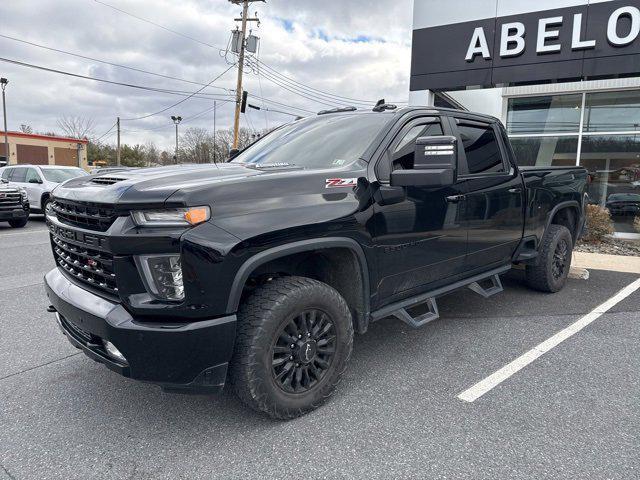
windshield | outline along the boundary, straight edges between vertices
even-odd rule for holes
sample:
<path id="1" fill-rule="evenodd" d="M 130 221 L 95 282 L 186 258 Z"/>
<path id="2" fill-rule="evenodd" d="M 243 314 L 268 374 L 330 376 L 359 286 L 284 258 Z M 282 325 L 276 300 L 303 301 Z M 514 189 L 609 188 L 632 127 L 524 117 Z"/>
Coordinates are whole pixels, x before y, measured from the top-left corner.
<path id="1" fill-rule="evenodd" d="M 46 180 L 52 182 L 57 183 L 61 183 L 67 180 L 82 176 L 87 174 L 85 171 L 79 168 L 55 169 L 44 169 L 43 167 L 42 172 Z"/>
<path id="2" fill-rule="evenodd" d="M 379 132 L 389 120 L 389 116 L 382 114 L 367 114 L 363 115 L 333 115 L 329 117 L 313 117 L 284 126 L 272 132 L 237 156 L 232 162 L 245 164 L 295 166 L 311 169 L 339 167 L 350 163 L 361 157 Z"/>
<path id="3" fill-rule="evenodd" d="M 608 200 L 611 201 L 630 201 L 635 202 L 640 201 L 640 194 L 613 194 L 609 196 Z"/>

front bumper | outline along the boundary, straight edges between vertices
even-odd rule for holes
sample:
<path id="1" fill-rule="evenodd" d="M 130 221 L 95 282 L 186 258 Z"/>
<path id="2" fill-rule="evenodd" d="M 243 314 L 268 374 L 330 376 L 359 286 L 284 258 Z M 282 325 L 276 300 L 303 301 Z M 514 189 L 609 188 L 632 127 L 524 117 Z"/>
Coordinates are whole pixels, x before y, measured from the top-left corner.
<path id="1" fill-rule="evenodd" d="M 59 326 L 70 342 L 90 357 L 125 377 L 157 384 L 168 390 L 192 393 L 215 393 L 224 387 L 228 363 L 232 355 L 235 336 L 236 315 L 189 323 L 173 322 L 151 322 L 133 318 L 121 304 L 111 302 L 81 288 L 70 281 L 57 267 L 45 275 L 45 288 L 51 304 L 56 309 Z M 124 355 L 126 363 L 115 359 L 104 350 L 103 340 L 109 341 Z"/>
<path id="2" fill-rule="evenodd" d="M 10 210 L 0 210 L 0 221 L 4 221 L 16 219 L 23 219 L 29 216 L 29 212 L 27 208 L 26 210 L 21 206 L 20 206 Z"/>

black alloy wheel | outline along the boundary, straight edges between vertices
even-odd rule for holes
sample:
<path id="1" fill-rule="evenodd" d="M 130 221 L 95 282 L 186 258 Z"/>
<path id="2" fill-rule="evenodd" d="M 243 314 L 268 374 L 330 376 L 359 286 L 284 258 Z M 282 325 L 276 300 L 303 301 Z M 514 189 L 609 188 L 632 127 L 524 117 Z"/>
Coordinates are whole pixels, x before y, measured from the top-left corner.
<path id="1" fill-rule="evenodd" d="M 282 390 L 288 393 L 304 393 L 315 387 L 322 379 L 331 366 L 336 350 L 336 330 L 333 322 L 328 314 L 315 308 L 300 313 L 283 326 L 274 341 L 271 350 L 273 379 Z"/>
<path id="2" fill-rule="evenodd" d="M 559 279 L 563 277 L 565 273 L 568 264 L 567 260 L 570 250 L 566 239 L 562 238 L 557 244 L 554 252 L 554 256 L 552 264 L 552 274 L 555 279 Z"/>

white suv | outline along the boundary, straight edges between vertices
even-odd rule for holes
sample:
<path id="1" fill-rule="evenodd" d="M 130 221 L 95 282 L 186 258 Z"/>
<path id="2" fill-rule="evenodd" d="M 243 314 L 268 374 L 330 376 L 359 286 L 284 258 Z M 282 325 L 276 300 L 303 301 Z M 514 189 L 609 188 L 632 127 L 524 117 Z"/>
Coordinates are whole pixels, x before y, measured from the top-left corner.
<path id="1" fill-rule="evenodd" d="M 17 186 L 22 187 L 27 191 L 27 193 L 32 212 L 37 213 L 45 213 L 49 200 L 51 191 L 57 186 L 67 180 L 88 174 L 82 168 L 51 165 L 10 165 L 0 169 L 0 178 L 4 179 Z"/>

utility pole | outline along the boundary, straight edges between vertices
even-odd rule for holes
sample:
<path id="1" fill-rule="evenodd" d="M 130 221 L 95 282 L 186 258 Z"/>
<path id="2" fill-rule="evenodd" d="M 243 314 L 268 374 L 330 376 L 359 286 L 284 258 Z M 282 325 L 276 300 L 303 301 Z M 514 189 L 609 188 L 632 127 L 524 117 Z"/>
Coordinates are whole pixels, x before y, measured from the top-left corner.
<path id="1" fill-rule="evenodd" d="M 9 149 L 8 137 L 7 124 L 6 101 L 5 96 L 5 91 L 8 81 L 5 77 L 0 79 L 0 84 L 2 91 L 3 114 L 4 120 L 4 135 L 5 157 L 6 163 L 8 166 L 10 160 Z"/>
<path id="2" fill-rule="evenodd" d="M 249 4 L 258 1 L 265 1 L 263 0 L 228 0 L 232 3 L 238 5 L 243 4 L 242 18 L 236 18 L 235 21 L 241 21 L 240 46 L 238 68 L 238 73 L 236 93 L 236 103 L 234 123 L 234 132 L 233 149 L 237 149 L 238 145 L 239 127 L 243 90 L 242 86 L 244 61 L 246 46 L 246 34 L 247 22 L 258 22 L 258 18 L 248 18 L 248 10 Z"/>
<path id="3" fill-rule="evenodd" d="M 175 125 L 176 135 L 176 142 L 174 160 L 177 165 L 178 162 L 178 152 L 179 148 L 178 139 L 178 126 L 182 120 L 182 116 L 170 116 L 173 121 Z"/>
<path id="4" fill-rule="evenodd" d="M 214 164 L 217 163 L 216 148 L 216 131 L 217 133 L 216 126 L 216 115 L 217 103 L 214 99 L 213 121 L 213 147 L 214 149 L 213 154 Z"/>
<path id="5" fill-rule="evenodd" d="M 117 143 L 116 158 L 116 162 L 117 166 L 121 166 L 121 140 L 120 121 L 120 117 L 117 117 Z"/>

